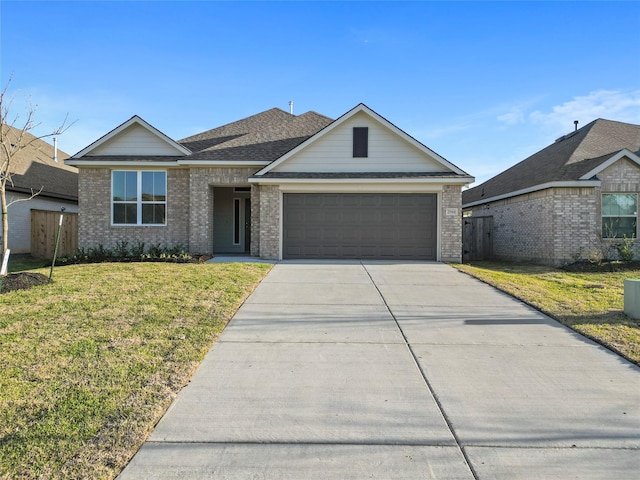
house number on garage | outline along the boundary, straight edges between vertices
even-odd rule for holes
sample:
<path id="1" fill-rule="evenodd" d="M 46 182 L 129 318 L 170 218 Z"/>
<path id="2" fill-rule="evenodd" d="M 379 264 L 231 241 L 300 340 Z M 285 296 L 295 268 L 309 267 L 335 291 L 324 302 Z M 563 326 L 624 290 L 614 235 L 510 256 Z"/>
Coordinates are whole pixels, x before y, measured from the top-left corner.
<path id="1" fill-rule="evenodd" d="M 446 208 L 446 213 L 445 211 L 446 216 L 457 216 L 458 214 L 458 209 L 456 208 Z"/>

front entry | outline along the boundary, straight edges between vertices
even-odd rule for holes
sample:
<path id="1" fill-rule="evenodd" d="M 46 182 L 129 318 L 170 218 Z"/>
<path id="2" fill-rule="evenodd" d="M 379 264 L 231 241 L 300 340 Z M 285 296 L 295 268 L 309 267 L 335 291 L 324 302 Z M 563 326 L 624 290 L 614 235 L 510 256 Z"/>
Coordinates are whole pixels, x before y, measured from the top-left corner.
<path id="1" fill-rule="evenodd" d="M 217 254 L 222 253 L 234 253 L 239 254 L 250 253 L 251 235 L 251 210 L 250 187 L 213 187 L 213 252 Z"/>

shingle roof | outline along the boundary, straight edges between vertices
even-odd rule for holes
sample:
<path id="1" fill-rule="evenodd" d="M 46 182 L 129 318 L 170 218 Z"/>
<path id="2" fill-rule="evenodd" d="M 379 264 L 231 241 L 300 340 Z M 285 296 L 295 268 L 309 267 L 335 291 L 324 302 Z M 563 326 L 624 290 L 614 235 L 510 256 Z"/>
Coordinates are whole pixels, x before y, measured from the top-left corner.
<path id="1" fill-rule="evenodd" d="M 57 153 L 58 163 L 53 161 L 54 147 L 46 142 L 35 137 L 26 131 L 23 141 L 30 144 L 17 152 L 13 158 L 10 170 L 13 172 L 12 179 L 7 185 L 7 190 L 18 192 L 29 193 L 42 189 L 41 195 L 57 198 L 77 201 L 78 193 L 78 176 L 76 168 L 64 164 L 64 159 L 69 158 L 68 154 L 58 149 Z M 8 129 L 8 135 L 16 138 L 20 131 L 8 125 L 2 125 L 2 129 Z"/>
<path id="2" fill-rule="evenodd" d="M 236 161 L 274 161 L 331 123 L 332 119 L 312 111 L 296 116 L 277 108 L 269 110 L 229 124 L 180 140 L 179 142 L 194 153 L 187 158 L 191 160 Z"/>
<path id="3" fill-rule="evenodd" d="M 550 145 L 480 185 L 463 192 L 463 205 L 473 203 L 551 182 L 576 181 L 623 149 L 635 152 L 640 151 L 640 125 L 630 124 L 602 119 L 598 119 L 573 132 L 560 138 Z"/>

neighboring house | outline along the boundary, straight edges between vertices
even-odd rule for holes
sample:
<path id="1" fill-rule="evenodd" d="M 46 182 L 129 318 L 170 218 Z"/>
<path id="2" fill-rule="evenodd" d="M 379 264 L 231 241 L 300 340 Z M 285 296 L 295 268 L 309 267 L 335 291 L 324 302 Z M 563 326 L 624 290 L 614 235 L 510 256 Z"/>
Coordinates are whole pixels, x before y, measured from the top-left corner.
<path id="1" fill-rule="evenodd" d="M 638 237 L 638 194 L 640 190 L 640 125 L 598 119 L 559 139 L 554 143 L 482 184 L 463 192 L 463 208 L 465 216 L 493 216 L 493 254 L 500 259 L 559 265 L 582 259 L 596 258 L 601 255 L 615 255 L 613 246 L 624 237 L 629 239 Z M 638 244 L 632 247 L 638 253 Z"/>
<path id="2" fill-rule="evenodd" d="M 59 211 L 63 206 L 68 213 L 78 212 L 78 171 L 75 167 L 65 165 L 64 160 L 70 156 L 61 150 L 54 151 L 54 146 L 25 132 L 25 142 L 33 141 L 30 145 L 18 151 L 11 161 L 10 172 L 14 172 L 6 187 L 7 201 L 22 200 L 8 206 L 9 224 L 9 232 L 8 245 L 12 254 L 25 253 L 31 253 L 31 210 L 38 210 Z M 10 134 L 17 136 L 21 130 L 3 124 L 2 128 L 10 128 Z M 34 198 L 29 199 L 35 192 L 40 192 Z M 0 239 L 2 233 L 0 228 Z"/>
<path id="3" fill-rule="evenodd" d="M 268 259 L 416 259 L 446 261 L 461 261 L 461 188 L 474 179 L 361 103 L 335 121 L 312 111 L 297 116 L 276 108 L 178 141 L 172 140 L 136 115 L 66 161 L 79 168 L 79 247 L 112 247 L 118 242 L 160 244 L 169 247 L 179 245 L 195 254 L 245 253 Z"/>

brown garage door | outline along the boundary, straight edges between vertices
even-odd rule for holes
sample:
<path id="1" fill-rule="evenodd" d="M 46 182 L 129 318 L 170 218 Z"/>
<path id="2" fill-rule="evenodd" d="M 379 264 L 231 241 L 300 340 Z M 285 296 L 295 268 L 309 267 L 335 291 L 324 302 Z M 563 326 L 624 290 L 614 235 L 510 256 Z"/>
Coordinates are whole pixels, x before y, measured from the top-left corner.
<path id="1" fill-rule="evenodd" d="M 436 194 L 283 194 L 283 258 L 288 259 L 350 259 L 409 259 L 436 260 L 437 202 Z"/>

